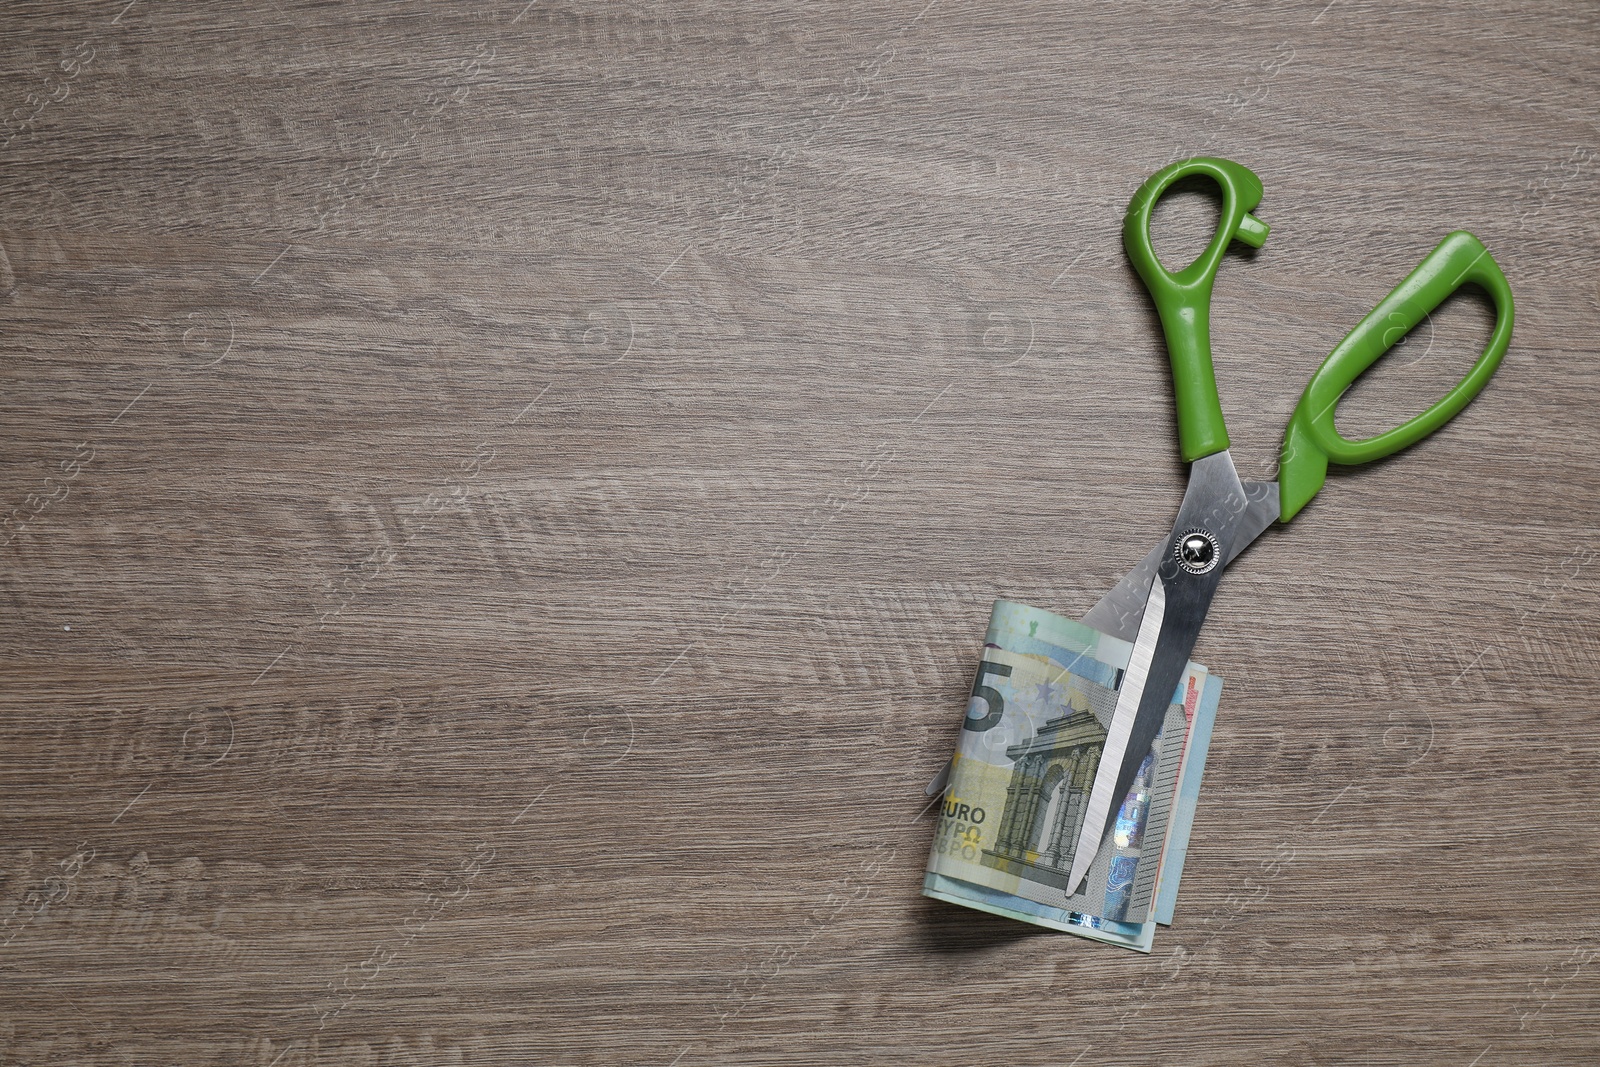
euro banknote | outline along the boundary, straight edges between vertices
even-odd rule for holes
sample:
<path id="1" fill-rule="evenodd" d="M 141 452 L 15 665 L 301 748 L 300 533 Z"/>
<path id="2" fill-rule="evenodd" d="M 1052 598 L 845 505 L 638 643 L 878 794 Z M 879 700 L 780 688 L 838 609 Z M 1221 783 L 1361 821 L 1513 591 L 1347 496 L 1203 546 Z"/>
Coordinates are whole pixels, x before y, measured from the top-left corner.
<path id="1" fill-rule="evenodd" d="M 1196 708 L 1180 769 L 1177 793 L 1168 825 L 1166 845 L 1158 860 L 1155 911 L 1144 923 L 1131 923 L 1048 905 L 934 873 L 926 876 L 924 890 L 931 897 L 1146 952 L 1151 950 L 1157 924 L 1171 925 L 1210 735 L 1221 690 L 1221 679 L 1210 675 Z M 945 815 L 952 818 L 957 812 L 946 809 Z"/>
<path id="2" fill-rule="evenodd" d="M 1080 890 L 1069 893 L 1068 873 L 1131 644 L 1076 622 L 1026 605 L 997 601 L 941 805 L 924 884 L 925 895 L 1148 952 L 1156 924 L 1171 917 L 1221 681 L 1193 662 L 1179 681 L 1164 722 Z"/>

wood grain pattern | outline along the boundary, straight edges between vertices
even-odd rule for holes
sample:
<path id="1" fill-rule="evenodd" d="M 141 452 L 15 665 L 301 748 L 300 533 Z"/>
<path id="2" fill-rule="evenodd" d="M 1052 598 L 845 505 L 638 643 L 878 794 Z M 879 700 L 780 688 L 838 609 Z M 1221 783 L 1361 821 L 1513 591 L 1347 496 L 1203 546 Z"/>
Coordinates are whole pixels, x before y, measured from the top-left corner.
<path id="1" fill-rule="evenodd" d="M 860 1064 L 1587 1064 L 1600 1052 L 1600 658 L 1595 405 L 1598 27 L 1592 10 L 1509 5 L 908 3 L 782 4 L 11 2 L 0 15 L 0 502 L 6 510 L 0 638 L 0 1064 Z M 947 754 L 989 605 L 997 595 L 1078 614 L 1165 528 L 1183 486 L 1157 324 L 1119 243 L 1126 198 L 1160 164 L 1197 152 L 1238 158 L 1263 176 L 1272 239 L 1221 272 L 1214 307 L 1217 366 L 1241 467 L 1265 475 L 1301 383 L 1331 346 L 1449 229 L 1481 235 L 1513 282 L 1520 314 L 1512 351 L 1486 396 L 1443 434 L 1376 468 L 1337 476 L 1301 521 L 1262 540 L 1225 582 L 1196 656 L 1228 680 L 1176 924 L 1147 959 L 922 899 L 922 786 Z M 1392 425 L 1456 379 L 1488 323 L 1481 303 L 1457 299 L 1350 397 L 1350 432 Z M 1196 246 L 1207 204 L 1162 205 L 1163 251 Z"/>

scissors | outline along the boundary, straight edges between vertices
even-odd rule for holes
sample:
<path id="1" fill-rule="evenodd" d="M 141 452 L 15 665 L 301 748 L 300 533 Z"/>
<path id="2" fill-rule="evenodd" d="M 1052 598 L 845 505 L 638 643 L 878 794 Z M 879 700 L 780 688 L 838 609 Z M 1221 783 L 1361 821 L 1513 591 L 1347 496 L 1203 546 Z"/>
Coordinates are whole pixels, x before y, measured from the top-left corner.
<path id="1" fill-rule="evenodd" d="M 1151 176 L 1134 195 L 1124 221 L 1124 246 L 1160 313 L 1173 376 L 1180 452 L 1190 466 L 1187 489 L 1170 532 L 1081 619 L 1085 624 L 1133 643 L 1092 788 L 1068 879 L 1069 895 L 1079 887 L 1157 735 L 1223 573 L 1237 556 L 1275 522 L 1290 522 L 1321 490 L 1329 464 L 1366 464 L 1411 446 L 1447 424 L 1482 390 L 1499 365 L 1511 339 L 1514 313 L 1511 290 L 1500 268 L 1478 238 L 1461 230 L 1450 234 L 1333 349 L 1308 382 L 1286 428 L 1276 481 L 1242 481 L 1235 468 L 1212 365 L 1209 324 L 1212 283 L 1232 241 L 1260 248 L 1270 227 L 1252 214 L 1264 195 L 1261 180 L 1243 165 L 1219 158 L 1193 158 L 1172 164 Z M 1334 427 L 1337 404 L 1356 379 L 1463 284 L 1479 285 L 1494 303 L 1497 318 L 1488 344 L 1466 375 L 1431 407 L 1391 430 L 1363 440 L 1348 440 Z M 1149 230 L 1153 207 L 1174 182 L 1195 176 L 1212 179 L 1222 191 L 1222 209 L 1215 236 L 1194 261 L 1176 274 L 1165 269 L 1152 249 Z M 929 788 L 929 795 L 943 789 L 943 774 Z"/>
<path id="2" fill-rule="evenodd" d="M 1447 424 L 1484 388 L 1508 349 L 1514 321 L 1512 294 L 1502 271 L 1479 239 L 1461 230 L 1450 234 L 1336 346 L 1309 380 L 1287 425 L 1275 482 L 1241 481 L 1235 468 L 1212 365 L 1208 320 L 1213 282 L 1226 250 L 1234 239 L 1259 249 L 1270 228 L 1252 214 L 1264 194 L 1261 180 L 1243 165 L 1215 157 L 1176 162 L 1153 175 L 1134 195 L 1124 221 L 1124 245 L 1135 268 L 1151 294 L 1163 326 L 1173 376 L 1180 452 L 1190 467 L 1188 486 L 1169 534 L 1083 618 L 1086 624 L 1134 643 L 1094 782 L 1067 884 L 1079 886 L 1157 734 L 1224 571 L 1270 524 L 1291 521 L 1321 490 L 1330 463 L 1358 466 L 1411 446 Z M 1431 407 L 1389 431 L 1363 440 L 1349 441 L 1334 427 L 1338 403 L 1357 378 L 1442 302 L 1465 283 L 1477 284 L 1495 304 L 1496 321 L 1487 345 L 1467 374 Z M 1154 205 L 1175 182 L 1193 176 L 1209 177 L 1220 187 L 1223 202 L 1217 232 L 1194 262 L 1175 274 L 1165 269 L 1152 249 L 1149 228 Z"/>

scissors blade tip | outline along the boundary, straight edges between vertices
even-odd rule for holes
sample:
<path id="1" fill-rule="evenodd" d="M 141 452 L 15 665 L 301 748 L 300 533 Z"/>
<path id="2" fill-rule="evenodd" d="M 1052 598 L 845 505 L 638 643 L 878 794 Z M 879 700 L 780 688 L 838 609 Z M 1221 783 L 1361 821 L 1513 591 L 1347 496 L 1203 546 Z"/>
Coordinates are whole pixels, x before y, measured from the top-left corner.
<path id="1" fill-rule="evenodd" d="M 1066 892 L 1068 897 L 1077 895 L 1092 863 L 1094 853 L 1097 849 L 1091 850 L 1086 856 L 1081 841 L 1075 854 L 1068 880 Z"/>

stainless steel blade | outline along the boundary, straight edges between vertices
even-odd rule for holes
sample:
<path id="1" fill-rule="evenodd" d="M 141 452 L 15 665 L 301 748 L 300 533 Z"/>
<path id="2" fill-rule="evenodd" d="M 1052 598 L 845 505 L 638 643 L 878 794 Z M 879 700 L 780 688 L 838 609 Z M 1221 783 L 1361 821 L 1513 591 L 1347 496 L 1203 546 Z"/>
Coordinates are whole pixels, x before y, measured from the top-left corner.
<path id="1" fill-rule="evenodd" d="M 1169 546 L 1169 538 L 1162 538 L 1146 556 L 1115 585 L 1080 620 L 1102 632 L 1132 642 L 1139 631 L 1141 618 L 1158 567 Z M 1253 482 L 1242 483 L 1246 504 L 1233 545 L 1223 563 L 1224 568 L 1279 516 L 1279 488 L 1277 482 Z"/>
<path id="2" fill-rule="evenodd" d="M 1246 481 L 1242 485 L 1248 503 L 1233 533 L 1233 539 L 1223 563 L 1224 568 L 1228 566 L 1271 525 L 1280 517 L 1280 488 L 1278 482 Z"/>
<path id="3" fill-rule="evenodd" d="M 1142 611 L 1130 661 L 1118 692 L 1118 699 L 1093 784 L 1067 885 L 1069 896 L 1080 886 L 1115 819 L 1116 811 L 1163 724 L 1165 714 L 1206 615 L 1237 534 L 1244 525 L 1250 504 L 1227 450 L 1192 463 L 1189 484 L 1170 535 L 1163 544 L 1157 571 Z M 1180 564 L 1180 551 L 1197 533 L 1210 542 L 1209 550 L 1190 554 L 1186 562 Z"/>
<path id="4" fill-rule="evenodd" d="M 1168 541 L 1165 537 L 1092 608 L 1080 620 L 1097 630 L 1130 642 L 1135 640 L 1158 567 L 1167 548 Z"/>
<path id="5" fill-rule="evenodd" d="M 1073 854 L 1073 862 L 1066 893 L 1071 896 L 1089 870 L 1109 821 L 1114 799 L 1118 803 L 1127 790 L 1115 794 L 1117 772 L 1133 742 L 1147 681 L 1150 675 L 1166 613 L 1166 585 L 1158 580 L 1153 582 L 1141 615 L 1141 622 L 1129 662 L 1118 690 L 1117 702 L 1102 750 L 1100 760 L 1083 819 L 1083 828 Z"/>
<path id="6" fill-rule="evenodd" d="M 1152 548 L 1148 554 L 1083 616 L 1081 621 L 1102 632 L 1132 642 L 1136 640 L 1159 565 L 1170 549 L 1171 539 L 1169 535 Z M 1225 568 L 1280 516 L 1278 482 L 1249 481 L 1240 483 L 1246 502 L 1221 567 Z M 942 792 L 948 783 L 951 763 L 947 762 L 925 789 L 925 794 L 930 797 Z M 1092 821 L 1086 817 L 1085 827 L 1092 825 Z"/>

